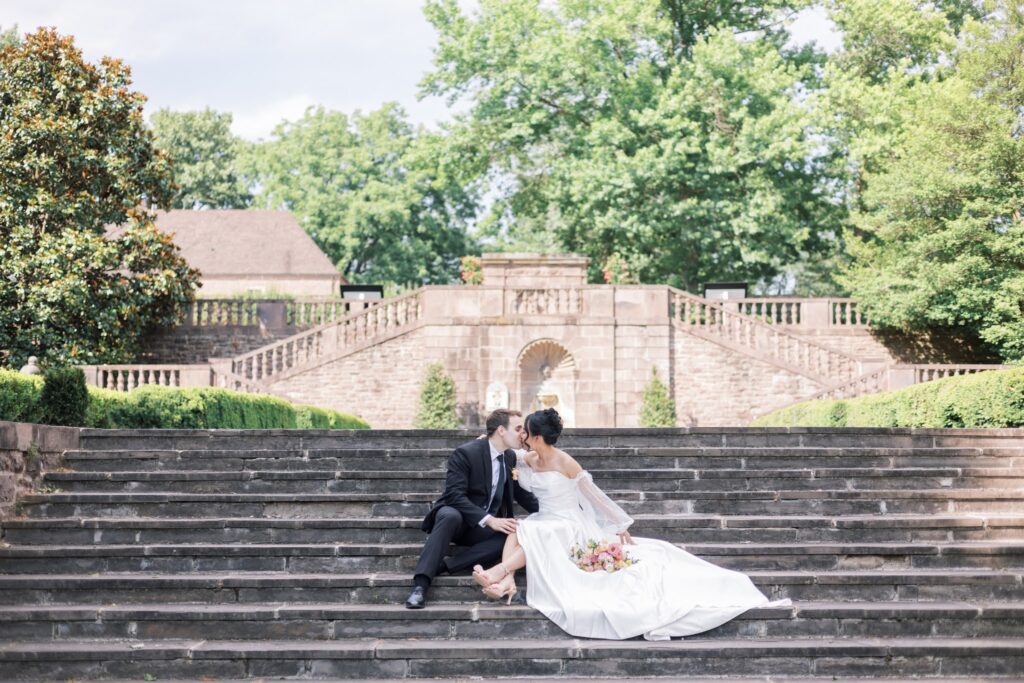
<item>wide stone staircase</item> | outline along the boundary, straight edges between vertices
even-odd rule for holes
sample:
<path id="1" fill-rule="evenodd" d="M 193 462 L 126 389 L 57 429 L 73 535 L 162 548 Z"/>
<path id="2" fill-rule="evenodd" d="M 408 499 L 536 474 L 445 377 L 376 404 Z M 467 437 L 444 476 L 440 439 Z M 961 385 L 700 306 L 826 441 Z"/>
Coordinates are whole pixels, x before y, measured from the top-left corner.
<path id="1" fill-rule="evenodd" d="M 81 450 L 66 453 L 63 469 L 47 474 L 43 491 L 23 498 L 19 517 L 4 521 L 0 561 L 0 680 L 159 680 L 531 677 L 784 679 L 1024 677 L 1024 430 L 859 430 L 710 428 L 661 430 L 573 430 L 563 444 L 635 518 L 634 535 L 667 539 L 712 562 L 747 572 L 770 598 L 791 597 L 793 606 L 756 609 L 706 634 L 666 642 L 585 640 L 569 637 L 529 607 L 488 603 L 468 576 L 438 578 L 427 610 L 409 611 L 402 606 L 423 536 L 419 520 L 443 486 L 444 465 L 451 448 L 473 436 L 462 432 L 192 431 L 83 431 Z"/>

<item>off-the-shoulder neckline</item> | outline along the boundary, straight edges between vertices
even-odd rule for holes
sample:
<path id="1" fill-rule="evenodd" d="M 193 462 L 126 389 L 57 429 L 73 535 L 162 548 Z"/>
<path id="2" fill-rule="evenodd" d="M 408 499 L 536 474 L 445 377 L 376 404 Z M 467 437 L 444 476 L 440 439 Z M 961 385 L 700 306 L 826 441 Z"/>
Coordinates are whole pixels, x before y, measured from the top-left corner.
<path id="1" fill-rule="evenodd" d="M 558 470 L 536 470 L 531 468 L 534 473 L 556 473 L 569 480 L 576 480 L 578 477 L 586 472 L 586 470 L 582 470 L 572 477 L 570 477 Z"/>

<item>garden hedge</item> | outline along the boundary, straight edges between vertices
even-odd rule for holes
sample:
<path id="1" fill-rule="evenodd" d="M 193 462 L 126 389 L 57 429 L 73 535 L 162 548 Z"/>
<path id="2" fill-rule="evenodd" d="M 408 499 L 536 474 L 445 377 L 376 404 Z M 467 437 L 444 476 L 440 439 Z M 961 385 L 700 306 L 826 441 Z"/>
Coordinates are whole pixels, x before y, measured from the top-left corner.
<path id="1" fill-rule="evenodd" d="M 890 427 L 913 427 L 946 428 L 973 427 L 991 428 L 1024 426 L 1024 367 L 1005 370 L 988 371 L 927 382 L 896 390 L 842 400 L 819 400 L 803 402 L 775 411 L 752 422 L 752 426 Z"/>
<path id="2" fill-rule="evenodd" d="M 370 426 L 360 418 L 336 411 L 311 406 L 292 404 L 281 398 L 265 395 L 249 394 L 217 388 L 181 388 L 146 386 L 127 393 L 88 387 L 89 399 L 84 423 L 87 427 L 110 428 L 195 428 L 218 429 L 308 428 L 329 429 L 366 429 Z M 40 401 L 43 385 L 41 378 L 0 369 L 0 420 L 27 422 L 43 422 L 43 413 Z"/>

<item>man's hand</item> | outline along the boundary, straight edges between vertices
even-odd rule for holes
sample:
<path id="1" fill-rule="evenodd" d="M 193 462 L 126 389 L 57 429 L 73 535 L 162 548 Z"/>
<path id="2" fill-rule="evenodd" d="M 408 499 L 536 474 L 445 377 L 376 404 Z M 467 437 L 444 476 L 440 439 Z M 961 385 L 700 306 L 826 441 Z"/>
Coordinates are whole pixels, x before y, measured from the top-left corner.
<path id="1" fill-rule="evenodd" d="M 517 521 L 513 518 L 502 518 L 490 517 L 485 524 L 490 528 L 495 531 L 507 534 L 511 534 L 516 531 Z"/>

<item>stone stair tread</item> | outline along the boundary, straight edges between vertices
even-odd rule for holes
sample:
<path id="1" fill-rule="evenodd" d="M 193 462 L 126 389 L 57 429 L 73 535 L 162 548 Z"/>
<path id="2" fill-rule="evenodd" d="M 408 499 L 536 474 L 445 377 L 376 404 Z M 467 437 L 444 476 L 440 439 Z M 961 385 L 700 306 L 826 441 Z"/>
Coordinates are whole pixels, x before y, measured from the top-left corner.
<path id="1" fill-rule="evenodd" d="M 313 573 L 220 571 L 222 572 L 191 572 L 187 574 L 160 572 L 112 572 L 100 574 L 57 573 L 51 574 L 12 574 L 0 575 L 0 588 L 12 587 L 36 581 L 54 585 L 66 582 L 102 584 L 169 582 L 182 585 L 199 583 L 232 587 L 266 584 L 290 584 L 318 586 L 346 586 L 356 582 L 369 582 L 380 585 L 410 585 L 409 573 Z M 882 569 L 809 571 L 805 570 L 752 570 L 743 572 L 754 579 L 825 581 L 860 581 L 887 582 L 924 579 L 961 581 L 966 579 L 993 580 L 1012 585 L 1024 582 L 1024 570 L 1001 570 L 977 568 L 965 569 Z M 444 575 L 435 578 L 435 586 L 476 585 L 469 575 L 450 576 Z"/>
<path id="2" fill-rule="evenodd" d="M 798 490 L 730 491 L 665 491 L 643 492 L 631 490 L 605 490 L 609 496 L 620 501 L 646 501 L 702 499 L 753 500 L 842 499 L 869 499 L 1012 500 L 1024 500 L 1024 489 L 995 489 L 991 490 L 943 488 L 937 489 Z M 175 502 L 195 501 L 204 502 L 355 502 L 389 501 L 432 502 L 438 497 L 435 493 L 235 493 L 80 492 L 76 493 L 37 493 L 25 495 L 22 500 L 26 504 L 45 503 L 96 503 Z"/>
<path id="3" fill-rule="evenodd" d="M 639 653 L 647 657 L 672 657 L 713 656 L 756 657 L 782 653 L 790 655 L 843 654 L 849 656 L 896 656 L 920 653 L 990 655 L 1020 655 L 1024 640 L 1017 638 L 845 638 L 841 640 L 788 639 L 734 640 L 608 641 L 579 639 L 438 641 L 366 639 L 357 640 L 291 641 L 277 640 L 243 641 L 192 640 L 115 641 L 13 641 L 0 644 L 0 660 L 31 661 L 43 656 L 56 660 L 101 660 L 117 655 L 138 659 L 173 659 L 187 657 L 198 660 L 225 657 L 253 659 L 296 658 L 387 659 L 404 657 L 512 659 L 565 658 L 571 659 L 617 657 Z"/>
<path id="4" fill-rule="evenodd" d="M 837 677 L 831 676 L 825 678 L 800 676 L 798 680 L 788 676 L 733 675 L 727 680 L 740 680 L 749 683 L 778 683 L 782 681 L 797 680 L 801 683 L 835 683 Z M 929 677 L 925 679 L 919 678 L 899 678 L 885 677 L 886 683 L 920 683 L 925 680 L 929 683 L 987 683 L 993 680 L 989 678 L 945 678 Z M 622 678 L 603 678 L 588 676 L 565 676 L 558 678 L 550 678 L 530 676 L 528 680 L 532 683 L 551 683 L 567 680 L 582 680 L 588 683 L 621 683 Z M 318 678 L 316 683 L 351 683 L 366 679 L 338 678 Z M 724 678 L 697 678 L 688 676 L 685 680 L 689 683 L 723 683 Z M 877 683 L 878 678 L 854 678 L 843 676 L 842 683 Z M 431 677 L 433 683 L 466 683 L 466 677 L 453 678 Z M 523 680 L 524 676 L 503 676 L 499 674 L 493 675 L 488 674 L 487 680 Z M 665 681 L 665 677 L 651 677 L 631 674 L 628 680 L 657 681 Z M 410 678 L 374 678 L 374 683 L 397 683 L 410 680 Z M 239 679 L 217 678 L 216 683 L 253 683 L 253 679 Z M 195 679 L 172 679 L 161 677 L 159 683 L 196 683 Z M 104 679 L 104 683 L 138 683 L 138 679 Z"/>
<path id="5" fill-rule="evenodd" d="M 1024 472 L 1015 467 L 961 467 L 939 466 L 931 467 L 915 466 L 869 467 L 746 468 L 696 468 L 692 467 L 638 468 L 592 468 L 588 470 L 596 477 L 661 478 L 693 478 L 698 474 L 703 478 L 715 479 L 740 477 L 809 478 L 883 476 L 911 477 L 916 476 L 951 477 L 969 476 L 982 477 L 1024 477 Z M 416 470 L 278 469 L 261 469 L 239 470 L 204 470 L 182 469 L 98 471 L 55 471 L 46 473 L 46 477 L 54 481 L 168 481 L 183 480 L 187 481 L 285 479 L 445 479 L 444 468 Z"/>
<path id="6" fill-rule="evenodd" d="M 264 544 L 258 543 L 160 543 L 152 544 L 65 545 L 29 545 L 0 548 L 0 557 L 81 555 L 79 554 L 144 555 L 171 554 L 184 551 L 253 554 L 270 554 L 306 551 L 321 554 L 357 549 L 388 549 L 395 552 L 420 552 L 422 543 L 285 543 Z M 698 554 L 702 551 L 754 550 L 762 552 L 784 552 L 796 550 L 807 554 L 845 552 L 927 552 L 1012 551 L 1024 550 L 1024 539 L 995 541 L 917 542 L 839 543 L 828 542 L 800 543 L 697 543 L 675 544 L 679 547 Z"/>
<path id="7" fill-rule="evenodd" d="M 6 606 L 0 611 L 0 621 L 69 619 L 92 620 L 99 618 L 119 618 L 123 620 L 166 618 L 201 620 L 213 617 L 219 619 L 292 618 L 364 618 L 405 620 L 409 619 L 458 618 L 476 621 L 481 619 L 544 618 L 537 610 L 527 606 L 508 606 L 479 601 L 467 603 L 430 604 L 422 610 L 409 611 L 402 604 L 306 603 L 295 605 L 283 602 L 232 604 L 180 603 L 139 603 L 128 605 L 88 604 L 62 604 Z M 749 620 L 765 618 L 799 617 L 804 618 L 891 618 L 940 615 L 946 618 L 992 617 L 1018 619 L 1024 616 L 1024 602 L 875 602 L 801 601 L 789 606 L 754 608 L 736 618 Z"/>
<path id="8" fill-rule="evenodd" d="M 729 528 L 771 528 L 775 525 L 786 528 L 799 527 L 849 527 L 860 526 L 895 527 L 906 526 L 911 527 L 982 526 L 986 524 L 1012 526 L 1024 525 L 1024 514 L 1012 512 L 964 512 L 960 513 L 929 514 L 897 513 L 882 515 L 728 515 L 683 513 L 645 514 L 632 514 L 632 518 L 638 522 L 707 522 L 712 529 L 722 525 Z M 292 528 L 325 526 L 330 527 L 356 526 L 362 528 L 419 528 L 423 518 L 406 516 L 266 518 L 220 516 L 179 518 L 140 516 L 136 517 L 56 517 L 11 519 L 0 522 L 1 527 L 28 529 L 35 528 L 115 528 L 119 527 L 188 528 L 214 528 L 227 526 Z"/>

